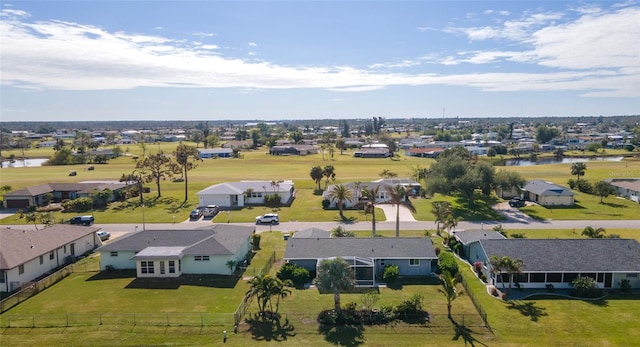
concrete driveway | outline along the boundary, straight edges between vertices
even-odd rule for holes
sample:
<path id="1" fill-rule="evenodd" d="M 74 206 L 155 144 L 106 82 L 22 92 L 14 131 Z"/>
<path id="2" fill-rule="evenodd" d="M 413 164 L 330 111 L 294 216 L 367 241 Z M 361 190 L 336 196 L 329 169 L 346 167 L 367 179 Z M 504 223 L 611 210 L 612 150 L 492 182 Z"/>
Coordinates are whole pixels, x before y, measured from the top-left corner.
<path id="1" fill-rule="evenodd" d="M 518 223 L 529 223 L 535 221 L 535 220 L 526 214 L 522 212 L 517 208 L 511 207 L 508 202 L 502 202 L 493 206 L 492 208 L 501 214 L 506 218 L 507 218 L 507 222 Z M 528 206 L 529 205 L 533 205 L 534 203 L 527 201 L 524 203 Z"/>
<path id="2" fill-rule="evenodd" d="M 395 204 L 380 204 L 375 206 L 380 208 L 384 211 L 387 222 L 396 222 L 396 217 L 397 209 Z M 402 222 L 414 222 L 416 221 L 411 212 L 404 205 L 400 205 L 399 214 L 399 220 Z"/>

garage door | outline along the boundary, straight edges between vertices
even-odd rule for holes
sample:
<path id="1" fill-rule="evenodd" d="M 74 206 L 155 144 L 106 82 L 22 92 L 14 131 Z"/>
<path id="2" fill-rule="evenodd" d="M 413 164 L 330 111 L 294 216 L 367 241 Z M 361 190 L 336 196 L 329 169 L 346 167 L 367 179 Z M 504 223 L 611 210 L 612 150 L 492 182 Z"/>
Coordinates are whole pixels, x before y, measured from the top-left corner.
<path id="1" fill-rule="evenodd" d="M 7 208 L 25 208 L 29 207 L 29 200 L 27 199 L 8 199 L 10 200 L 6 200 L 6 202 Z"/>

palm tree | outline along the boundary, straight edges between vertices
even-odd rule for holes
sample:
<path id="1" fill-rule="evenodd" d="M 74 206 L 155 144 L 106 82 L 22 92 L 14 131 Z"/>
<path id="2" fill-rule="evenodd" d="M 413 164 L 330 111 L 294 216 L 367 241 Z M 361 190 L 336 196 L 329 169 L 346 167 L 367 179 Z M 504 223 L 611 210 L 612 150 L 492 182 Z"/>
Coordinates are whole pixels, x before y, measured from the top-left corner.
<path id="1" fill-rule="evenodd" d="M 367 200 L 358 204 L 365 204 L 365 209 L 371 209 L 372 215 L 372 237 L 375 237 L 376 233 L 376 223 L 375 210 L 376 200 L 379 192 L 380 186 L 378 185 L 372 188 L 366 188 L 362 190 L 361 195 Z"/>
<path id="2" fill-rule="evenodd" d="M 340 218 L 344 219 L 343 209 L 345 201 L 351 202 L 353 199 L 353 195 L 351 190 L 346 186 L 342 184 L 338 184 L 333 186 L 331 190 L 329 191 L 328 196 L 332 201 L 336 203 L 339 209 Z"/>
<path id="3" fill-rule="evenodd" d="M 338 257 L 336 258 L 322 260 L 318 266 L 317 277 L 314 282 L 320 291 L 331 291 L 334 295 L 334 306 L 336 311 L 341 311 L 340 298 L 341 291 L 352 289 L 355 282 L 353 271 L 348 263 L 343 258 Z"/>
<path id="4" fill-rule="evenodd" d="M 577 176 L 577 182 L 579 182 L 580 178 L 581 175 L 582 177 L 585 173 L 586 169 L 586 164 L 584 163 L 579 162 L 577 163 L 573 163 L 571 167 L 571 174 Z"/>
<path id="5" fill-rule="evenodd" d="M 363 183 L 360 181 L 356 181 L 352 183 L 353 187 L 353 193 L 354 201 L 357 202 L 361 199 L 360 198 L 361 191 L 363 187 Z"/>
<path id="6" fill-rule="evenodd" d="M 334 237 L 355 237 L 355 233 L 352 231 L 347 230 L 343 227 L 341 226 L 337 226 L 337 227 L 331 230 L 331 236 Z"/>
<path id="7" fill-rule="evenodd" d="M 495 256 L 491 256 L 490 261 L 492 272 L 500 276 L 503 273 L 507 273 L 509 277 L 509 292 L 511 289 L 514 275 L 521 272 L 522 267 L 524 266 L 524 262 L 520 259 L 515 258 L 513 259 L 507 256 L 499 257 Z M 501 281 L 503 285 L 503 289 L 505 288 L 504 281 Z"/>
<path id="8" fill-rule="evenodd" d="M 458 223 L 458 218 L 454 217 L 453 214 L 448 214 L 444 222 L 444 226 L 448 233 L 451 234 L 451 230 L 452 228 L 455 232 L 455 229 Z"/>
<path id="9" fill-rule="evenodd" d="M 590 238 L 604 238 L 604 234 L 607 233 L 605 229 L 601 227 L 596 229 L 590 226 L 586 226 L 582 232 L 582 235 L 586 236 Z"/>
<path id="10" fill-rule="evenodd" d="M 504 269 L 504 263 L 502 262 L 502 258 L 500 258 L 496 256 L 490 256 L 489 261 L 489 262 L 491 266 L 491 272 L 496 275 L 496 277 L 500 276 L 501 277 Z M 501 281 L 503 285 L 503 289 L 505 288 L 504 283 L 504 281 L 500 277 L 500 281 Z"/>
<path id="11" fill-rule="evenodd" d="M 445 270 L 440 276 L 439 275 L 442 288 L 438 290 L 444 295 L 447 301 L 448 318 L 452 319 L 451 314 L 452 302 L 462 293 L 457 291 L 458 277 L 460 275 L 452 276 L 450 272 Z"/>
<path id="12" fill-rule="evenodd" d="M 280 298 L 284 298 L 292 292 L 285 286 L 292 284 L 290 281 L 283 281 L 277 278 L 267 274 L 254 277 L 249 281 L 250 287 L 246 294 L 249 297 L 255 297 L 258 301 L 258 308 L 261 313 L 265 312 L 268 304 L 271 312 L 277 313 Z M 276 311 L 273 310 L 271 299 L 273 296 L 277 296 L 278 300 L 276 304 Z"/>
<path id="13" fill-rule="evenodd" d="M 452 211 L 449 202 L 445 201 L 436 201 L 432 203 L 433 208 L 432 208 L 431 212 L 435 217 L 435 222 L 437 225 L 437 234 L 440 235 L 440 223 L 444 223 L 448 215 L 451 215 Z"/>
<path id="14" fill-rule="evenodd" d="M 33 222 L 35 229 L 38 230 L 37 224 L 36 224 L 38 220 L 38 215 L 34 212 L 30 212 L 25 215 L 25 220 L 27 224 Z"/>
<path id="15" fill-rule="evenodd" d="M 389 202 L 394 205 L 396 205 L 396 237 L 399 237 L 400 224 L 399 211 L 401 205 L 405 206 L 410 211 L 415 214 L 416 209 L 413 205 L 408 198 L 406 188 L 400 185 L 397 185 L 393 188 L 388 190 L 389 194 L 390 194 L 390 198 Z"/>
<path id="16" fill-rule="evenodd" d="M 234 272 L 236 267 L 238 263 L 236 260 L 230 260 L 225 263 L 225 264 L 229 269 L 232 274 Z"/>

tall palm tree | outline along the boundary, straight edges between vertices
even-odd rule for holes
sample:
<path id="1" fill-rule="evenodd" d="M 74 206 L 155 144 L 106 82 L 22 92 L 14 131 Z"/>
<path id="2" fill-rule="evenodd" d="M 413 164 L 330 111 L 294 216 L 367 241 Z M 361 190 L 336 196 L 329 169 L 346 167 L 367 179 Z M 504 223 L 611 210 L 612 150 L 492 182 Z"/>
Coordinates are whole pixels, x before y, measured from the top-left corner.
<path id="1" fill-rule="evenodd" d="M 345 219 L 343 212 L 344 204 L 346 201 L 353 202 L 353 195 L 351 190 L 346 186 L 342 184 L 338 184 L 333 186 L 331 190 L 329 191 L 328 196 L 333 202 L 335 202 L 339 209 L 340 218 Z"/>
<path id="2" fill-rule="evenodd" d="M 389 203 L 396 205 L 396 237 L 399 237 L 400 224 L 399 211 L 401 205 L 406 207 L 410 211 L 415 214 L 416 209 L 408 198 L 406 188 L 400 185 L 396 185 L 396 186 L 388 190 L 390 197 Z"/>
<path id="3" fill-rule="evenodd" d="M 448 233 L 451 234 L 451 230 L 452 228 L 455 232 L 455 229 L 458 223 L 458 218 L 454 217 L 453 214 L 448 214 L 445 219 L 444 224 L 444 226 Z"/>
<path id="4" fill-rule="evenodd" d="M 606 231 L 604 228 L 600 227 L 596 229 L 590 226 L 586 226 L 583 230 L 581 234 L 590 238 L 604 238 L 604 233 L 605 235 Z"/>
<path id="5" fill-rule="evenodd" d="M 433 208 L 432 208 L 431 212 L 435 217 L 435 222 L 437 225 L 437 234 L 440 235 L 440 223 L 444 223 L 448 215 L 452 214 L 450 203 L 446 201 L 436 201 L 432 203 Z"/>
<path id="6" fill-rule="evenodd" d="M 511 291 L 514 275 L 522 272 L 522 267 L 524 266 L 524 262 L 520 259 L 516 258 L 512 259 L 508 257 L 503 257 L 505 263 L 505 267 L 509 275 L 509 291 Z"/>
<path id="7" fill-rule="evenodd" d="M 336 311 L 341 311 L 340 298 L 340 292 L 353 288 L 355 281 L 354 275 L 350 265 L 343 259 L 339 257 L 331 259 L 326 259 L 321 261 L 318 267 L 317 276 L 314 282 L 321 291 L 331 291 L 334 295 L 334 307 Z"/>
<path id="8" fill-rule="evenodd" d="M 258 308 L 260 312 L 265 312 L 267 308 L 267 304 L 269 304 L 269 311 L 277 313 L 279 306 L 279 300 L 289 295 L 291 292 L 286 286 L 291 285 L 290 281 L 283 281 L 277 278 L 267 274 L 254 277 L 249 281 L 250 287 L 246 294 L 249 297 L 255 297 L 258 301 Z M 278 297 L 276 305 L 276 311 L 273 311 L 273 307 L 271 299 L 274 295 Z"/>
<path id="9" fill-rule="evenodd" d="M 444 295 L 447 302 L 448 318 L 452 319 L 451 314 L 452 302 L 462 293 L 457 291 L 458 277 L 460 275 L 452 276 L 450 272 L 445 270 L 440 276 L 439 275 L 442 288 L 438 290 Z"/>
<path id="10" fill-rule="evenodd" d="M 586 169 L 586 164 L 584 163 L 579 162 L 577 163 L 573 163 L 571 167 L 571 174 L 577 176 L 577 182 L 579 182 L 580 178 L 581 175 L 582 177 L 585 173 Z"/>
<path id="11" fill-rule="evenodd" d="M 366 201 L 358 204 L 365 204 L 365 209 L 370 208 L 372 212 L 372 237 L 375 237 L 376 233 L 376 225 L 375 208 L 380 187 L 379 185 L 378 185 L 371 188 L 367 188 L 363 189 L 361 193 L 362 197 L 366 198 Z"/>

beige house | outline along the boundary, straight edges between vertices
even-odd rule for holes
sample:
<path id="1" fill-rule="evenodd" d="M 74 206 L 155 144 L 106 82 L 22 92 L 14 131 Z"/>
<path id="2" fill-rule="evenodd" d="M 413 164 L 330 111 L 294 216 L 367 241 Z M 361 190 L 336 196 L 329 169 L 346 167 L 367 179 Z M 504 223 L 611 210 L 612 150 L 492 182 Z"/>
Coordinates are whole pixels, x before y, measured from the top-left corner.
<path id="1" fill-rule="evenodd" d="M 543 206 L 571 206 L 575 204 L 574 194 L 570 189 L 547 181 L 539 180 L 533 180 L 524 185 L 525 199 L 539 204 Z"/>

